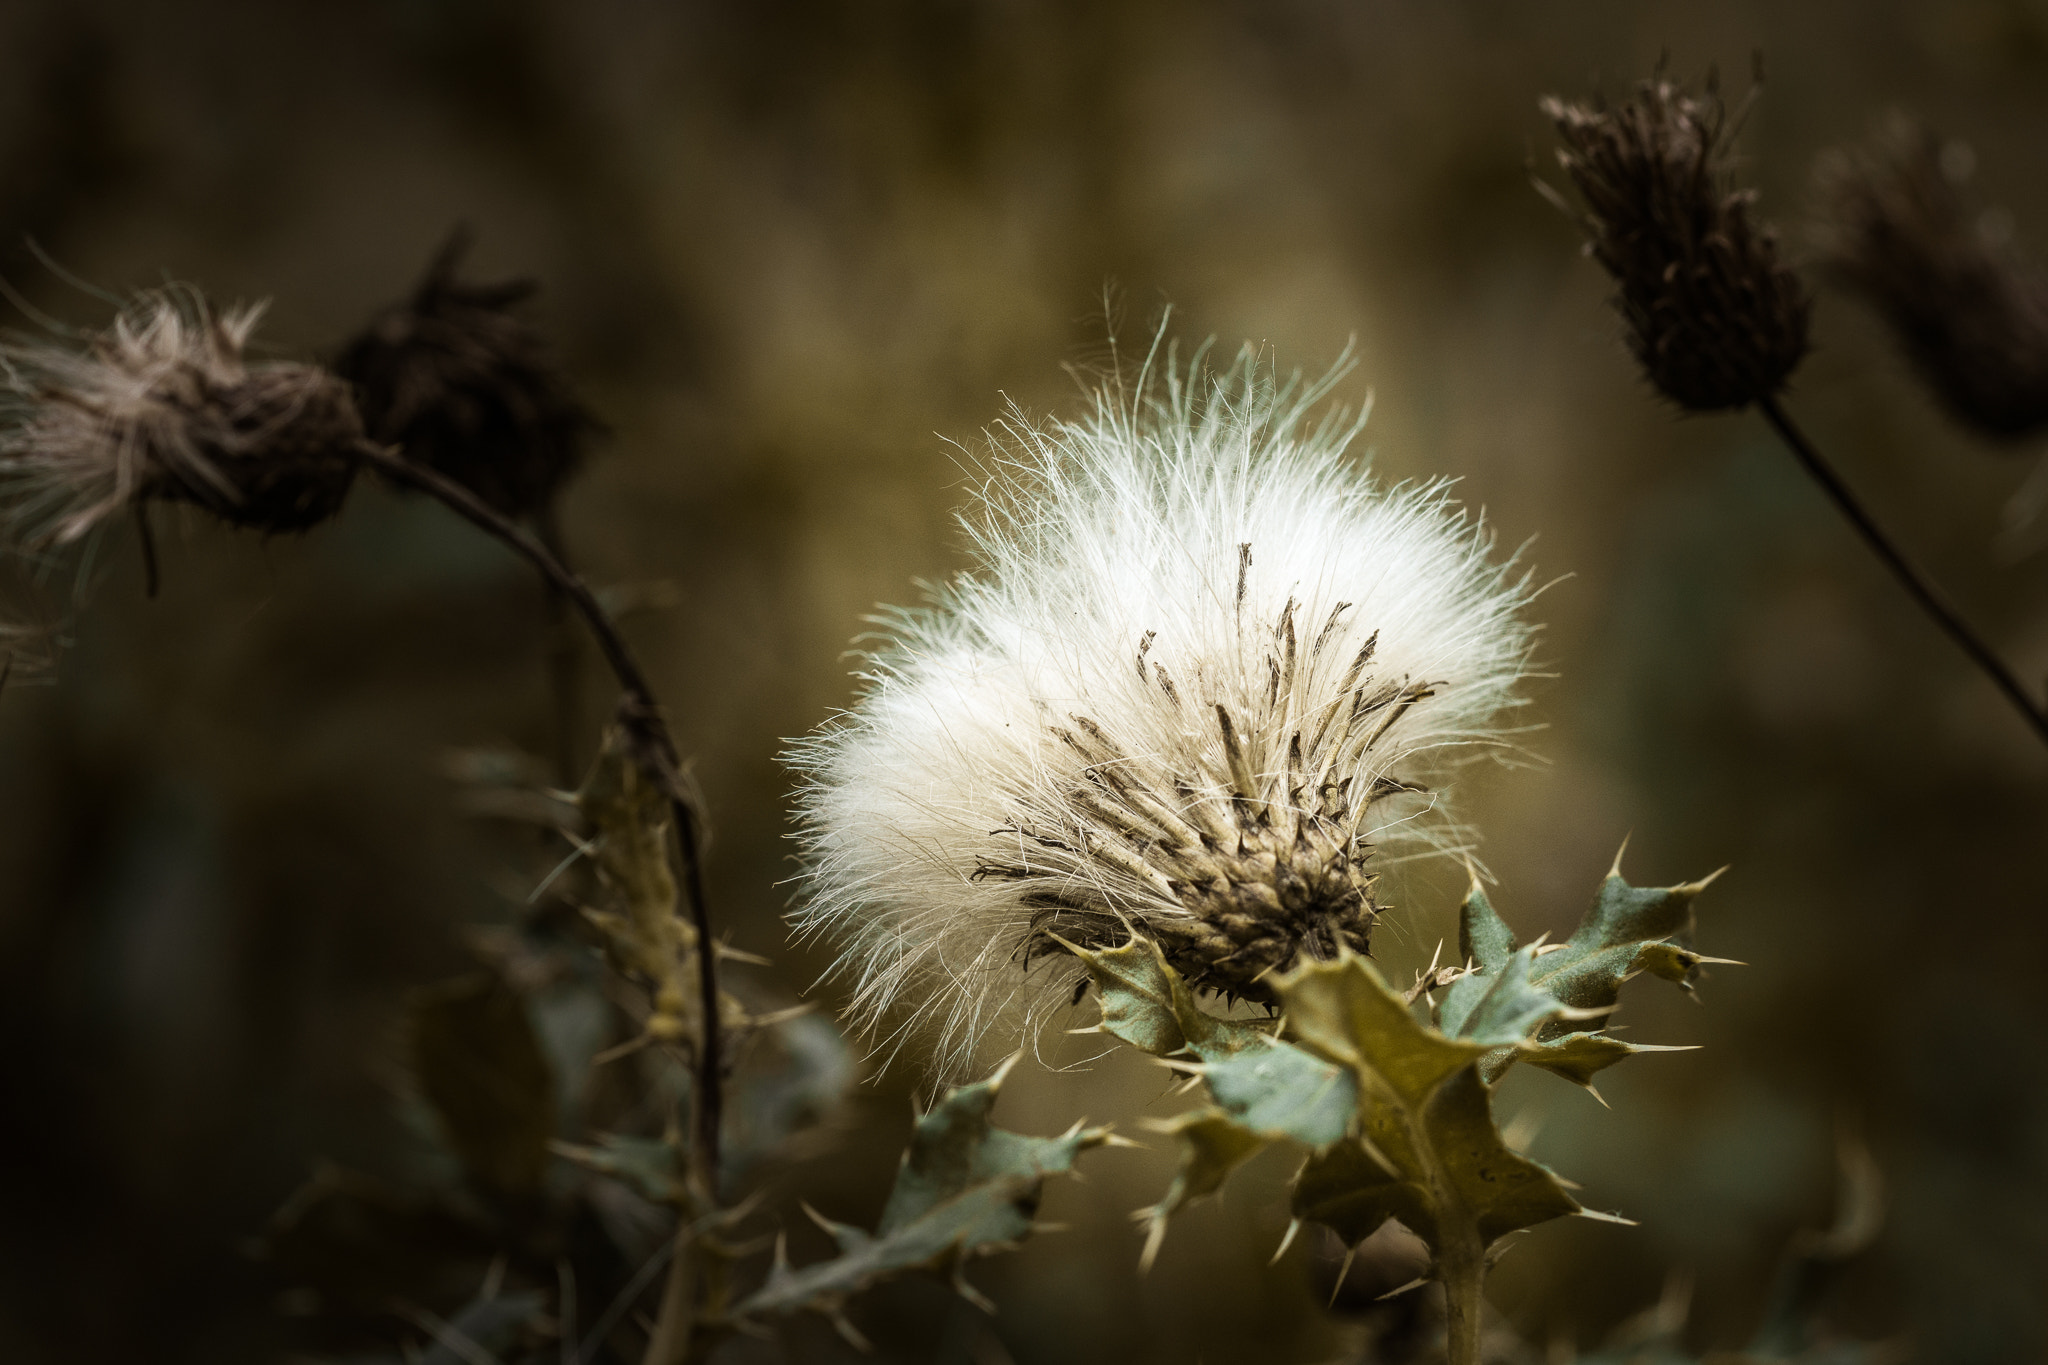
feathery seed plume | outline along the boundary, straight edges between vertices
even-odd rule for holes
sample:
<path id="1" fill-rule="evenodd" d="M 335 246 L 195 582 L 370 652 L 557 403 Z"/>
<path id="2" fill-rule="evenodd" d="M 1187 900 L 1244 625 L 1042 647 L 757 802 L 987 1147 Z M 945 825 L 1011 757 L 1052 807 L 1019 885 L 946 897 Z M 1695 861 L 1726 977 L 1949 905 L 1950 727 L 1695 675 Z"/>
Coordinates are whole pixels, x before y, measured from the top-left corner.
<path id="1" fill-rule="evenodd" d="M 1443 484 L 1382 488 L 1344 455 L 1358 423 L 1307 417 L 1334 381 L 1276 384 L 1250 347 L 1220 376 L 1155 349 L 1132 392 L 1112 381 L 1082 419 L 1034 424 L 1015 411 L 992 436 L 997 463 L 965 521 L 980 566 L 935 592 L 928 608 L 890 611 L 855 708 L 794 748 L 806 885 L 794 919 L 800 932 L 834 941 L 860 1024 L 931 1043 L 934 1071 L 956 1074 L 985 1042 L 1002 1049 L 1045 1007 L 1076 998 L 1085 973 L 1059 970 L 1066 943 L 1099 948 L 1145 934 L 1196 988 L 1264 1001 L 1264 975 L 1298 960 L 1369 949 L 1378 847 L 1423 851 L 1458 841 L 1427 782 L 1479 747 L 1496 745 L 1528 652 L 1527 583 L 1488 559 L 1489 535 L 1450 506 Z"/>
<path id="2" fill-rule="evenodd" d="M 1740 408 L 1777 394 L 1806 353 L 1810 300 L 1796 275 L 1777 261 L 1774 234 L 1750 221 L 1755 191 L 1730 188 L 1727 175 L 1729 118 L 1711 77 L 1705 95 L 1693 96 L 1661 77 L 1646 81 L 1617 108 L 1545 98 L 1540 105 L 1564 142 L 1557 159 L 1586 205 L 1579 219 L 1588 239 L 1586 249 L 1620 285 L 1615 305 L 1628 325 L 1630 346 L 1655 388 L 1684 408 L 1698 412 Z M 1539 182 L 1539 190 L 1573 213 L 1556 192 Z"/>
<path id="3" fill-rule="evenodd" d="M 2048 425 L 2048 276 L 1991 226 L 1967 195 L 1968 148 L 1942 141 L 1916 122 L 1898 117 L 1861 150 L 1824 161 L 1820 175 L 1829 210 L 1823 233 L 1830 271 L 1880 311 L 1915 367 L 1953 416 L 1991 438 L 2020 439 Z"/>
<path id="4" fill-rule="evenodd" d="M 190 502 L 235 525 L 275 532 L 304 530 L 338 512 L 352 480 L 362 428 L 346 385 L 319 367 L 289 362 L 250 362 L 244 352 L 264 306 L 236 307 L 217 314 L 196 290 L 171 288 L 139 294 L 109 327 L 77 350 L 43 341 L 0 345 L 0 482 L 5 484 L 3 517 L 28 545 L 72 542 L 127 505 L 157 499 Z"/>

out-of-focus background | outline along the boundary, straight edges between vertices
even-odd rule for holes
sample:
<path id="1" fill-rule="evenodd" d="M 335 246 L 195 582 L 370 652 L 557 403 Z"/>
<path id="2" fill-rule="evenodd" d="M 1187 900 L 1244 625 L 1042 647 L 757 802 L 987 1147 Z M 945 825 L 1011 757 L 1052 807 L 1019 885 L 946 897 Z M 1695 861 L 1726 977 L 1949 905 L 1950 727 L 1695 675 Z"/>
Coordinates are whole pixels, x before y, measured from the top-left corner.
<path id="1" fill-rule="evenodd" d="M 1540 1122 L 1534 1150 L 1642 1226 L 1550 1225 L 1525 1237 L 1495 1275 L 1493 1300 L 1527 1336 L 1588 1344 L 1690 1274 L 1696 1344 L 1741 1342 L 1788 1236 L 1828 1218 L 1837 1126 L 1860 1130 L 1890 1181 L 1887 1231 L 1832 1301 L 1841 1326 L 1949 1362 L 2040 1358 L 2048 1256 L 2047 754 L 1885 578 L 1753 416 L 1681 420 L 1640 384 L 1572 229 L 1528 185 L 1551 145 L 1535 100 L 1720 64 L 1738 94 L 1760 49 L 1769 85 L 1742 138 L 1746 167 L 1798 258 L 1816 158 L 1904 106 L 1975 147 L 1978 189 L 2048 245 L 2048 7 L 2035 0 L 1814 4 L 789 2 L 746 4 L 12 0 L 0 9 L 0 271 L 25 301 L 76 324 L 107 312 L 29 250 L 108 290 L 190 279 L 221 298 L 273 299 L 265 336 L 282 354 L 321 353 L 406 290 L 455 223 L 477 230 L 476 273 L 540 278 L 539 317 L 612 434 L 566 500 L 567 539 L 600 582 L 663 585 L 631 619 L 712 810 L 711 895 L 733 938 L 807 984 L 824 959 L 784 942 L 787 783 L 775 753 L 853 695 L 844 652 L 864 613 L 960 566 L 961 454 L 1006 400 L 1057 413 L 1078 401 L 1064 365 L 1102 357 L 1108 310 L 1125 338 L 1144 338 L 1168 302 L 1180 337 L 1259 342 L 1283 365 L 1319 370 L 1355 341 L 1347 401 L 1376 395 L 1367 441 L 1388 477 L 1448 475 L 1547 579 L 1532 766 L 1473 771 L 1462 788 L 1511 921 L 1568 928 L 1625 835 L 1633 878 L 1663 883 L 1733 864 L 1702 903 L 1702 949 L 1752 964 L 1714 970 L 1694 1005 L 1650 982 L 1626 999 L 1632 1039 L 1706 1046 L 1610 1072 L 1601 1105 L 1548 1076 L 1519 1077 L 1501 1103 Z M 163 592 L 148 602 L 132 537 L 99 543 L 55 675 L 0 695 L 0 1357 L 12 1362 L 262 1362 L 290 1349 L 292 1300 L 246 1244 L 320 1159 L 375 1170 L 394 1141 L 394 1021 L 407 992 L 462 967 L 462 926 L 506 919 L 515 870 L 458 810 L 442 757 L 454 745 L 549 745 L 545 626 L 532 575 L 449 516 L 365 485 L 341 520 L 290 541 L 161 522 Z M 1162 1144 L 1090 1157 L 1091 1183 L 1052 1189 L 1045 1216 L 1071 1226 L 975 1273 L 1002 1311 L 988 1320 L 935 1284 L 892 1291 L 861 1320 L 890 1361 L 1325 1361 L 1350 1348 L 1296 1255 L 1270 1270 L 1287 1163 L 1268 1156 L 1176 1225 L 1148 1279 L 1124 1212 L 1157 1198 L 1173 1161 Z M 2048 675 L 2048 558 L 1999 528 L 2037 453 L 1989 450 L 1943 423 L 1860 305 L 1824 289 L 1793 410 L 2026 677 Z M 840 1145 L 773 1176 L 771 1203 L 872 1221 L 910 1121 L 911 1075 L 864 1087 Z M 1159 1073 L 1125 1058 L 1073 1077 L 1022 1069 L 998 1116 L 1027 1132 L 1170 1112 Z M 1403 974 L 1449 931 L 1462 873 L 1443 868 L 1412 883 L 1382 955 Z M 607 697 L 593 661 L 584 694 L 593 734 Z M 798 1334 L 789 1358 L 828 1351 L 829 1334 Z"/>

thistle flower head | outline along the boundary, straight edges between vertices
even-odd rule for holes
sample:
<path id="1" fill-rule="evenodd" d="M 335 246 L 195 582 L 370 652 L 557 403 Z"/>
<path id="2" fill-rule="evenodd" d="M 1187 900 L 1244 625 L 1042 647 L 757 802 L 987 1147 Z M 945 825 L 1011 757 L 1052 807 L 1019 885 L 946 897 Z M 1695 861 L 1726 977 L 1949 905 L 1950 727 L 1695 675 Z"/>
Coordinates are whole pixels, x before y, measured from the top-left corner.
<path id="1" fill-rule="evenodd" d="M 1488 559 L 1488 536 L 1449 506 L 1442 484 L 1381 488 L 1345 457 L 1356 423 L 1306 420 L 1328 385 L 1275 384 L 1249 348 L 1226 374 L 1179 368 L 1171 352 L 1130 391 L 1112 383 L 1080 420 L 1033 424 L 1016 413 L 993 434 L 996 464 L 965 520 L 979 563 L 918 609 L 890 612 L 855 708 L 795 749 L 807 883 L 795 924 L 838 945 L 858 1021 L 929 1040 L 938 1072 L 958 1071 L 992 1029 L 1007 1048 L 1022 1020 L 1075 994 L 1084 977 L 1064 945 L 1103 946 L 1148 935 L 1195 987 L 1260 1001 L 1266 974 L 1300 959 L 1369 949 L 1380 849 L 1422 851 L 1458 840 L 1429 785 L 1456 760 L 1501 740 L 1500 715 L 1526 665 L 1525 584 Z"/>
<path id="2" fill-rule="evenodd" d="M 2025 258 L 1971 201 L 1966 190 L 1968 149 L 1939 139 L 1923 126 L 1902 118 L 1893 121 L 1863 148 L 1824 162 L 1821 179 L 1828 210 L 1822 233 L 1829 270 L 1883 314 L 1912 363 L 1953 416 L 1987 436 L 2013 440 L 2048 426 L 2048 274 Z"/>
<path id="3" fill-rule="evenodd" d="M 598 424 L 570 391 L 538 330 L 513 309 L 537 289 L 530 279 L 483 285 L 458 281 L 456 271 L 469 239 L 460 233 L 445 245 L 410 299 L 385 310 L 340 350 L 335 370 L 355 385 L 365 424 L 375 440 L 400 446 L 406 456 L 464 485 L 490 506 L 511 516 L 542 513 L 581 461 L 583 446 Z"/>
<path id="4" fill-rule="evenodd" d="M 1711 79 L 1706 93 L 1696 97 L 1661 77 L 1642 83 L 1632 97 L 1615 107 L 1545 98 L 1540 106 L 1561 137 L 1558 160 L 1583 201 L 1587 250 L 1620 286 L 1615 305 L 1628 326 L 1630 346 L 1654 387 L 1680 406 L 1697 412 L 1739 408 L 1777 394 L 1806 353 L 1810 301 L 1797 276 L 1777 261 L 1774 234 L 1750 221 L 1755 191 L 1732 188 L 1727 174 L 1729 117 Z"/>
<path id="5" fill-rule="evenodd" d="M 250 362 L 244 352 L 263 307 L 238 307 L 217 314 L 195 290 L 168 289 L 141 294 L 105 329 L 76 350 L 45 341 L 0 346 L 0 420 L 0 479 L 5 485 L 5 515 L 16 534 L 32 544 L 73 541 L 125 506 L 155 498 L 192 503 L 236 525 L 276 532 L 302 530 L 338 512 L 352 479 L 361 427 L 346 385 L 318 367 L 286 362 Z"/>

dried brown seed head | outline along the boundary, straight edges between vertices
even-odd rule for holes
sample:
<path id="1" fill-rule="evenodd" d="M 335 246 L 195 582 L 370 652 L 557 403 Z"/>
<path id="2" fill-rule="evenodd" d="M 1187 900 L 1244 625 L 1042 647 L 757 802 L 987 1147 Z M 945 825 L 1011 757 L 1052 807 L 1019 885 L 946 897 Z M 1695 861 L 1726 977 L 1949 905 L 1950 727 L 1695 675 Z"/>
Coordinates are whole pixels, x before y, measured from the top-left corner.
<path id="1" fill-rule="evenodd" d="M 599 425 L 572 394 L 538 330 L 513 309 L 537 288 L 529 279 L 486 285 L 461 283 L 455 273 L 469 239 L 460 233 L 441 250 L 412 298 L 383 312 L 336 356 L 335 370 L 355 385 L 366 425 L 373 439 L 402 447 L 404 455 L 461 483 L 494 508 L 513 516 L 540 514 L 580 463 L 584 446 Z"/>
<path id="2" fill-rule="evenodd" d="M 1866 299 L 1884 317 L 1915 367 L 1951 414 L 1983 435 L 2004 439 L 2022 438 L 2048 425 L 2048 276 L 1992 225 L 1997 221 L 1977 208 L 1966 191 L 1968 149 L 1942 141 L 1920 124 L 1898 117 L 1855 152 L 1837 155 L 1823 162 L 1820 179 L 1825 208 L 1822 243 L 1830 273 Z"/>
<path id="3" fill-rule="evenodd" d="M 158 499 L 192 503 L 233 524 L 273 532 L 303 530 L 337 513 L 351 484 L 362 428 L 346 385 L 319 367 L 285 362 L 249 363 L 244 353 L 262 307 L 240 307 L 217 314 L 197 291 L 176 288 L 140 294 L 109 327 L 76 351 L 45 341 L 0 347 L 11 421 L 0 433 L 0 476 L 7 484 L 4 514 L 17 535 L 32 545 L 73 541 L 125 506 Z"/>
<path id="4" fill-rule="evenodd" d="M 1751 221 L 1754 191 L 1732 187 L 1727 171 L 1730 118 L 1711 81 L 1705 94 L 1694 96 L 1661 77 L 1642 83 L 1631 97 L 1616 107 L 1546 98 L 1540 105 L 1563 139 L 1557 157 L 1585 206 L 1577 215 L 1588 236 L 1587 250 L 1619 283 L 1616 306 L 1628 325 L 1630 346 L 1657 390 L 1689 411 L 1714 411 L 1744 407 L 1779 392 L 1807 350 L 1810 300 L 1797 276 L 1778 261 L 1773 232 Z"/>

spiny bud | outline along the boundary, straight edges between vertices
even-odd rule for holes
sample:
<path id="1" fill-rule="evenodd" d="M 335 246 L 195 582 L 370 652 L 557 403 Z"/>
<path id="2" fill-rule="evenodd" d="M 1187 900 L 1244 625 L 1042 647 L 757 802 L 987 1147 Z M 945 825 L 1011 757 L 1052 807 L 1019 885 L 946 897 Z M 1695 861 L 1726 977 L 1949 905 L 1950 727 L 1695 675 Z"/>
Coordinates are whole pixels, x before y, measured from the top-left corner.
<path id="1" fill-rule="evenodd" d="M 6 484 L 4 516 L 29 544 L 69 543 L 126 506 L 157 499 L 192 503 L 235 525 L 271 532 L 302 531 L 339 511 L 352 480 L 362 428 L 347 386 L 319 367 L 289 362 L 249 362 L 244 353 L 263 306 L 237 307 L 217 315 L 196 290 L 175 288 L 142 293 L 104 330 L 76 351 L 47 341 L 2 346 L 7 424 L 0 431 L 0 478 Z"/>
<path id="2" fill-rule="evenodd" d="M 399 446 L 406 458 L 441 472 L 508 516 L 539 515 L 579 465 L 585 440 L 598 429 L 596 421 L 571 393 L 539 331 L 513 309 L 538 288 L 530 279 L 486 285 L 460 283 L 455 272 L 470 239 L 459 233 L 443 247 L 410 300 L 387 309 L 340 351 L 335 370 L 355 385 L 366 425 L 374 440 Z"/>
<path id="3" fill-rule="evenodd" d="M 1111 385 L 1079 421 L 1005 423 L 992 476 L 968 525 L 980 563 L 922 610 L 889 614 L 887 643 L 871 656 L 866 693 L 846 716 L 797 748 L 807 889 L 796 924 L 839 945 L 858 1019 L 931 1044 L 933 1070 L 957 1073 L 978 1048 L 1013 1048 L 1017 1029 L 1087 980 L 1064 947 L 1104 948 L 1146 935 L 1196 989 L 1266 1001 L 1274 970 L 1369 949 L 1382 847 L 1414 852 L 1459 844 L 1430 786 L 1459 757 L 1501 742 L 1500 717 L 1526 664 L 1525 587 L 1487 557 L 1487 536 L 1451 508 L 1440 485 L 1379 488 L 1344 455 L 1356 424 L 1306 421 L 1322 386 L 1275 385 L 1249 349 L 1226 376 L 1154 356 L 1136 393 Z"/>
<path id="4" fill-rule="evenodd" d="M 1797 276 L 1778 262 L 1774 234 L 1750 221 L 1755 191 L 1732 188 L 1726 170 L 1730 119 L 1710 77 L 1705 95 L 1693 96 L 1661 77 L 1642 83 L 1633 96 L 1616 107 L 1546 98 L 1540 105 L 1564 142 L 1557 159 L 1583 200 L 1587 250 L 1620 285 L 1615 304 L 1628 326 L 1630 346 L 1654 387 L 1684 408 L 1698 412 L 1740 408 L 1777 394 L 1807 351 L 1810 301 Z"/>
<path id="5" fill-rule="evenodd" d="M 1866 299 L 1885 318 L 1916 369 L 1953 416 L 1986 436 L 2004 439 L 2022 438 L 2048 424 L 2048 277 L 1995 228 L 1996 217 L 1976 210 L 1965 190 L 1971 155 L 1962 144 L 1944 143 L 1924 127 L 1900 117 L 1858 151 L 1829 157 L 1821 167 L 1821 185 L 1826 207 L 1822 235 L 1830 273 Z"/>

